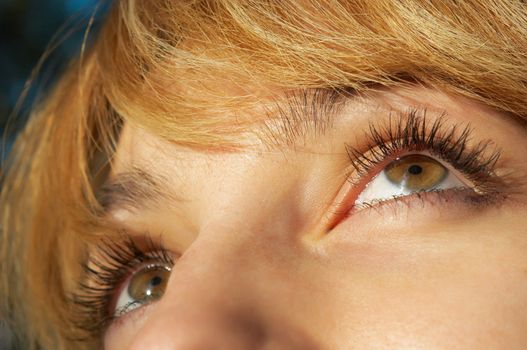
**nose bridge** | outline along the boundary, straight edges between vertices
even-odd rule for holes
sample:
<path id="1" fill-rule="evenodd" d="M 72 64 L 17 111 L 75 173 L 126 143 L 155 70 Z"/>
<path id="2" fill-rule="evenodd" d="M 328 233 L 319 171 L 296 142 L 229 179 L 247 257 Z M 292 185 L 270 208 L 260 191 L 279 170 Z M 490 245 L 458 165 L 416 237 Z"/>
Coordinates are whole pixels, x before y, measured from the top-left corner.
<path id="1" fill-rule="evenodd" d="M 176 263 L 172 272 L 166 294 L 163 301 L 169 306 L 180 310 L 187 309 L 191 314 L 207 313 L 222 314 L 226 315 L 238 310 L 243 309 L 255 293 L 256 286 L 250 282 L 256 278 L 267 279 L 265 271 L 253 268 L 259 262 L 263 265 L 263 254 L 255 251 L 264 247 L 255 249 L 253 244 L 245 244 L 234 239 L 226 240 L 219 237 L 214 237 L 210 239 L 198 239 Z"/>
<path id="2" fill-rule="evenodd" d="M 230 240 L 224 237 L 225 233 L 217 232 L 216 236 L 204 235 L 194 243 L 174 266 L 165 295 L 149 311 L 148 318 L 135 338 L 132 349 L 282 349 L 311 348 L 304 344 L 300 348 L 295 345 L 298 340 L 306 338 L 297 331 L 276 332 L 276 322 L 272 321 L 265 309 L 273 306 L 273 295 L 268 295 L 261 286 L 272 283 L 282 277 L 272 271 L 280 271 L 287 267 L 281 266 L 285 261 L 278 259 L 269 259 L 272 245 L 259 244 L 257 241 L 241 240 L 232 235 Z"/>

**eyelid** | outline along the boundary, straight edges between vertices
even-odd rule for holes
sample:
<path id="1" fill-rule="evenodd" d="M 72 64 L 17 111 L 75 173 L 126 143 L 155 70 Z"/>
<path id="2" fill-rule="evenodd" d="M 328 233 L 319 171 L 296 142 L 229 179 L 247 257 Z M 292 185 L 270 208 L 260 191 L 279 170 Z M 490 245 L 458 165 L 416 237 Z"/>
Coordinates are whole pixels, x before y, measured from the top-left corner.
<path id="1" fill-rule="evenodd" d="M 395 121 L 392 116 L 382 123 L 370 125 L 361 149 L 366 149 L 362 153 L 359 148 L 345 144 L 350 163 L 347 181 L 337 196 L 335 203 L 332 207 L 328 226 L 330 230 L 348 215 L 362 189 L 390 162 L 404 154 L 428 153 L 461 178 L 474 193 L 480 195 L 497 193 L 503 189 L 503 183 L 493 171 L 500 156 L 500 150 L 495 148 L 493 142 L 486 140 L 474 143 L 471 135 L 475 132 L 465 123 L 456 124 L 446 120 L 444 115 L 430 121 L 426 114 L 426 110 L 411 110 L 406 114 L 399 115 Z"/>
<path id="2" fill-rule="evenodd" d="M 430 119 L 426 114 L 426 110 L 411 110 L 404 114 L 399 114 L 396 120 L 391 116 L 383 122 L 376 124 L 370 124 L 362 150 L 350 144 L 345 145 L 352 166 L 359 175 L 365 176 L 373 166 L 384 161 L 389 157 L 393 158 L 404 153 L 425 151 L 448 164 L 465 176 L 483 192 L 487 192 L 485 187 L 492 185 L 492 179 L 496 177 L 493 171 L 501 155 L 501 150 L 496 147 L 491 139 L 476 141 L 475 132 L 467 123 L 453 123 L 446 119 L 445 115 Z"/>
<path id="3" fill-rule="evenodd" d="M 87 339 L 97 337 L 116 319 L 111 311 L 110 305 L 116 292 L 115 287 L 122 284 L 139 265 L 146 262 L 161 261 L 173 266 L 178 255 L 164 248 L 160 239 L 155 240 L 152 235 L 148 234 L 133 237 L 126 232 L 122 232 L 120 236 L 103 238 L 101 242 L 97 245 L 84 266 L 85 274 L 77 290 L 72 296 L 72 300 L 75 306 L 71 321 L 83 334 L 78 338 Z"/>
<path id="4" fill-rule="evenodd" d="M 390 157 L 389 162 L 375 171 L 372 171 L 372 178 L 368 181 L 359 186 L 359 194 L 353 204 L 353 212 L 373 206 L 386 201 L 397 199 L 419 193 L 441 192 L 464 189 L 479 194 L 477 188 L 469 179 L 446 162 L 433 156 L 427 152 L 408 152 L 396 157 Z M 429 162 L 431 164 L 436 164 L 446 170 L 441 178 L 436 180 L 428 189 L 408 188 L 405 183 L 393 183 L 388 179 L 386 171 L 391 164 L 400 164 L 400 161 L 405 162 L 409 160 L 415 161 L 415 156 L 423 156 L 417 160 Z M 392 196 L 381 193 L 384 191 L 392 192 Z"/>

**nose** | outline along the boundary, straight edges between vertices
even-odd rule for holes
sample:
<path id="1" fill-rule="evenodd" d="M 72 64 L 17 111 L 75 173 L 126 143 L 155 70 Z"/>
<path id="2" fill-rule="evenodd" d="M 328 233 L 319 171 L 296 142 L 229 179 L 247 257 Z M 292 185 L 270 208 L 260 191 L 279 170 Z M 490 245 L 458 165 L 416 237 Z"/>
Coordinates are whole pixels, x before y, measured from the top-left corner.
<path id="1" fill-rule="evenodd" d="M 275 350 L 286 349 L 291 350 L 300 349 L 305 350 L 317 348 L 301 328 L 288 319 L 283 297 L 272 287 L 281 284 L 283 273 L 275 273 L 286 268 L 282 259 L 272 260 L 264 251 L 268 245 L 225 244 L 225 240 L 202 242 L 198 239 L 176 264 L 173 269 L 165 294 L 158 302 L 146 307 L 142 323 L 135 334 L 129 349 L 188 350 L 223 349 L 235 350 L 256 349 Z"/>
<path id="2" fill-rule="evenodd" d="M 161 311 L 158 307 L 154 310 L 157 314 L 148 321 L 135 338 L 131 349 L 188 350 L 223 349 L 241 350 L 246 349 L 260 349 L 269 348 L 268 336 L 265 332 L 265 326 L 257 322 L 255 315 L 245 315 L 232 313 L 217 307 L 201 303 L 203 304 L 194 304 L 192 308 L 188 307 L 181 307 L 177 310 L 169 307 Z M 204 301 L 188 299 L 184 302 L 189 303 Z"/>

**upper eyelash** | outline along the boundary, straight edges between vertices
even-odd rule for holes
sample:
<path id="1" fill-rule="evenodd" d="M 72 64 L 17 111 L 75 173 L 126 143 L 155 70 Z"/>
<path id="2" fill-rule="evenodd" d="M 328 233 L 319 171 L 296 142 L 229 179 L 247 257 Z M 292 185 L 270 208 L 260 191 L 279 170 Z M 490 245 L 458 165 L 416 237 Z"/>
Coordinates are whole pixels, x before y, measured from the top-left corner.
<path id="1" fill-rule="evenodd" d="M 471 181 L 477 190 L 483 193 L 494 192 L 498 186 L 496 177 L 492 173 L 500 157 L 501 151 L 493 148 L 489 154 L 489 148 L 493 144 L 491 140 L 481 141 L 472 146 L 469 145 L 473 131 L 469 124 L 461 124 L 449 125 L 444 114 L 440 116 L 432 122 L 427 121 L 426 110 L 413 109 L 404 114 L 398 114 L 395 121 L 393 116 L 389 117 L 388 123 L 382 126 L 370 123 L 367 135 L 367 152 L 362 152 L 350 145 L 345 146 L 352 165 L 360 178 L 374 167 L 389 158 L 406 151 L 414 152 L 427 151 L 447 162 Z"/>
<path id="2" fill-rule="evenodd" d="M 151 261 L 160 261 L 173 267 L 174 261 L 170 252 L 163 248 L 161 244 L 154 242 L 147 234 L 144 248 L 138 246 L 132 238 L 124 234 L 118 239 L 106 238 L 95 248 L 100 257 L 91 255 L 87 262 L 83 264 L 84 278 L 79 284 L 79 288 L 71 297 L 71 301 L 75 306 L 71 321 L 81 333 L 77 340 L 84 341 L 97 338 L 115 317 L 109 311 L 111 300 L 114 296 L 116 286 L 120 283 L 140 264 Z"/>

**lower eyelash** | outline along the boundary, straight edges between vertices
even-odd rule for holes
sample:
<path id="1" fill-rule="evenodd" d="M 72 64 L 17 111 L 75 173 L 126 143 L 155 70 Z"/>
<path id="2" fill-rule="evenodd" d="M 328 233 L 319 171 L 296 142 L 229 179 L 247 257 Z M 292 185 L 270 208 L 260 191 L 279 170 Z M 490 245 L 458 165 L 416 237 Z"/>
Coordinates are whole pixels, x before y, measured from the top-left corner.
<path id="1" fill-rule="evenodd" d="M 366 137 L 367 142 L 366 153 L 346 144 L 346 150 L 356 174 L 353 178 L 363 178 L 377 166 L 406 152 L 428 152 L 449 164 L 474 184 L 474 190 L 479 193 L 488 193 L 499 192 L 502 181 L 493 172 L 500 155 L 500 151 L 492 147 L 492 140 L 486 140 L 475 144 L 471 143 L 473 130 L 468 124 L 448 124 L 444 114 L 430 123 L 425 110 L 412 109 L 406 113 L 399 114 L 396 120 L 391 116 L 385 125 L 370 124 Z"/>
<path id="2" fill-rule="evenodd" d="M 72 322 L 77 329 L 81 331 L 82 336 L 78 337 L 82 342 L 97 338 L 115 318 L 109 309 L 117 287 L 140 264 L 150 261 L 158 261 L 173 266 L 174 262 L 172 255 L 169 251 L 163 248 L 161 244 L 154 242 L 149 235 L 145 235 L 144 245 L 139 246 L 128 234 L 124 233 L 117 238 L 105 238 L 94 250 L 98 255 L 92 254 L 84 266 L 84 278 L 79 284 L 78 291 L 71 296 L 71 301 L 74 306 L 74 313 L 72 317 Z"/>
<path id="3" fill-rule="evenodd" d="M 423 207 L 428 204 L 437 205 L 457 203 L 461 203 L 469 208 L 476 209 L 480 211 L 485 208 L 490 206 L 494 207 L 500 204 L 506 197 L 505 195 L 491 194 L 478 194 L 471 188 L 457 188 L 459 189 L 435 190 L 416 192 L 412 194 L 408 195 L 395 196 L 389 199 L 381 200 L 370 203 L 365 203 L 355 207 L 356 211 L 368 208 L 380 212 L 388 209 L 399 210 L 401 205 L 408 208 Z"/>

